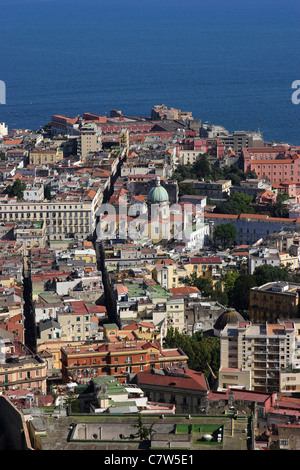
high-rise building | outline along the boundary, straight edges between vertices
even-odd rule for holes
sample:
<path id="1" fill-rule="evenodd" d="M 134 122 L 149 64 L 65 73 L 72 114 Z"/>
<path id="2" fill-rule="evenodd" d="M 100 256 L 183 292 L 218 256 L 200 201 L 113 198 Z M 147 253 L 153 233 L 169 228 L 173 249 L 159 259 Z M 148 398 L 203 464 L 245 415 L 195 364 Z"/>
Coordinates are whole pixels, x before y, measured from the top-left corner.
<path id="1" fill-rule="evenodd" d="M 296 328 L 294 322 L 268 323 L 257 325 L 245 321 L 234 324 L 227 324 L 220 336 L 220 358 L 219 381 L 219 390 L 224 390 L 230 388 L 242 388 L 259 392 L 280 392 L 280 373 L 285 370 L 294 363 L 296 346 Z"/>
<path id="2" fill-rule="evenodd" d="M 78 144 L 77 153 L 79 156 L 82 163 L 86 162 L 88 155 L 96 152 L 100 151 L 102 147 L 101 136 L 97 127 L 94 123 L 84 125 L 81 129 L 80 137 L 78 140 Z"/>

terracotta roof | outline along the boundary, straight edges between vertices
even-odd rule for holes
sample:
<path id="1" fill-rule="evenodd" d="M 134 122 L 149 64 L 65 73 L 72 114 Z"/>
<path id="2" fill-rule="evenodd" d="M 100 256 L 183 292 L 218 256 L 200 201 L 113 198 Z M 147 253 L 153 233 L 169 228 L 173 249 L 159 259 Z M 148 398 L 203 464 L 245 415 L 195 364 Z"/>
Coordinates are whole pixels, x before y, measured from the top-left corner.
<path id="1" fill-rule="evenodd" d="M 204 217 L 207 218 L 216 218 L 233 219 L 238 219 L 239 216 L 237 215 L 230 214 L 226 214 L 208 213 L 204 213 Z"/>
<path id="2" fill-rule="evenodd" d="M 193 286 L 187 286 L 183 287 L 171 288 L 170 291 L 171 293 L 176 295 L 177 294 L 185 294 L 187 295 L 193 293 L 200 293 L 199 289 L 197 287 Z"/>
<path id="3" fill-rule="evenodd" d="M 170 390 L 173 387 L 177 389 L 193 390 L 197 390 L 206 391 L 208 389 L 205 377 L 201 372 L 197 372 L 187 368 L 185 368 L 185 373 L 181 370 L 176 371 L 183 375 L 179 377 L 174 369 L 174 373 L 170 372 L 165 375 L 148 372 L 142 372 L 137 374 L 138 380 L 139 383 L 161 387 L 166 387 Z"/>
<path id="4" fill-rule="evenodd" d="M 234 393 L 235 400 L 241 400 L 255 402 L 259 403 L 263 403 L 270 399 L 272 393 L 257 392 L 231 388 L 223 392 L 210 391 L 207 398 L 210 401 L 218 401 L 225 398 L 223 397 L 228 397 L 229 393 Z"/>
<path id="5" fill-rule="evenodd" d="M 190 258 L 190 263 L 195 264 L 209 264 L 222 263 L 222 261 L 220 257 L 192 257 L 194 258 Z"/>

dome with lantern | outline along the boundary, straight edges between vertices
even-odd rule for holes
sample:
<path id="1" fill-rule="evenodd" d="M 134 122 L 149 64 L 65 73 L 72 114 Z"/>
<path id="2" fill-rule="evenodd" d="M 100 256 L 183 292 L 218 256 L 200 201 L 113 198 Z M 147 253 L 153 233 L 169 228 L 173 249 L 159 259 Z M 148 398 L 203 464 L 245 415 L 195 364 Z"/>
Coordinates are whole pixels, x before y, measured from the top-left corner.
<path id="1" fill-rule="evenodd" d="M 161 185 L 159 176 L 158 178 L 157 176 L 155 186 L 149 191 L 148 196 L 148 202 L 151 203 L 158 203 L 167 202 L 169 201 L 169 197 L 168 193 L 165 188 Z"/>

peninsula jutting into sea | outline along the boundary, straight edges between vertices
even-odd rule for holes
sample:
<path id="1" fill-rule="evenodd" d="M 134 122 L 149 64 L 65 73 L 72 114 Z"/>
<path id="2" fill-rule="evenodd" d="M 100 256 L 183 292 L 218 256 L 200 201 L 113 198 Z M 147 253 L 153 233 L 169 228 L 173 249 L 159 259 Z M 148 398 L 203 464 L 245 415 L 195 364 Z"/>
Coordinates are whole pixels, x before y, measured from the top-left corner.
<path id="1" fill-rule="evenodd" d="M 138 451 L 149 451 L 149 463 L 192 464 L 198 450 L 295 450 L 299 448 L 300 336 L 300 147 L 287 142 L 266 142 L 261 131 L 237 129 L 231 133 L 221 123 L 209 124 L 189 111 L 160 104 L 152 106 L 148 117 L 129 116 L 114 108 L 107 114 L 84 112 L 78 116 L 54 115 L 39 130 L 9 128 L 4 122 L 0 123 L 0 303 L 0 425 L 6 432 L 0 446 L 1 450 L 97 450 L 113 452 L 105 463 L 138 465 Z M 131 451 L 130 460 L 121 455 L 124 450 Z M 168 450 L 168 459 L 162 452 Z"/>

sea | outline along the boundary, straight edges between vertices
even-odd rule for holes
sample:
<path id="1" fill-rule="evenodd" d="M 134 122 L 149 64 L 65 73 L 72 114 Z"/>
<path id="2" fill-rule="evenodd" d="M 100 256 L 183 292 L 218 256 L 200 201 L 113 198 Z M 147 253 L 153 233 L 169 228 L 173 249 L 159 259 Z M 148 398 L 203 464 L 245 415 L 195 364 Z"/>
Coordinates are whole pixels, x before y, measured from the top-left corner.
<path id="1" fill-rule="evenodd" d="M 266 142 L 287 142 L 293 145 L 300 145 L 300 105 L 292 101 L 294 82 L 300 89 L 300 4 L 299 0 L 38 0 L 0 0 L 0 122 L 5 122 L 10 129 L 17 128 L 38 129 L 50 122 L 52 114 L 62 114 L 74 117 L 88 111 L 109 116 L 111 109 L 121 110 L 124 115 L 150 117 L 153 105 L 161 104 L 192 112 L 194 118 L 209 123 L 223 126 L 230 132 L 241 130 L 261 131 Z"/>

